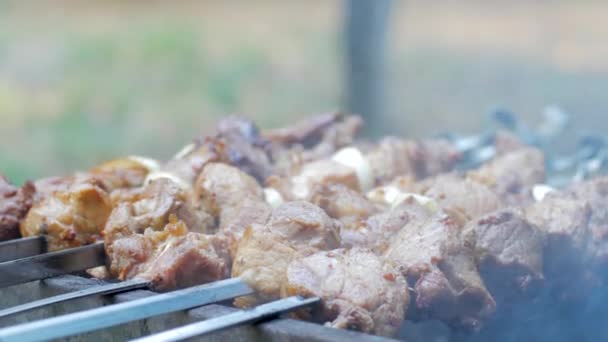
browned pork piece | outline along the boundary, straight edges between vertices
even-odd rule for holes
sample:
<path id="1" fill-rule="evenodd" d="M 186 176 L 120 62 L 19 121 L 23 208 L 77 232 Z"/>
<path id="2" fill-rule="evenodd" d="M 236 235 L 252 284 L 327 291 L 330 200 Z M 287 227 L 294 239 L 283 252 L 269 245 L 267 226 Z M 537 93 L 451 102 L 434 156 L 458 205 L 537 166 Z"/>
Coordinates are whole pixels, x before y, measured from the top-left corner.
<path id="1" fill-rule="evenodd" d="M 592 209 L 588 201 L 574 198 L 570 195 L 559 192 L 551 192 L 543 200 L 525 208 L 527 219 L 542 230 L 546 237 L 546 245 L 544 251 L 544 272 L 548 284 L 562 292 L 560 296 L 564 299 L 575 297 L 584 296 L 588 289 L 595 287 L 599 280 L 592 272 L 593 256 L 593 250 L 589 248 L 591 241 L 590 220 L 592 216 Z"/>
<path id="2" fill-rule="evenodd" d="M 422 204 L 425 199 L 420 196 L 403 193 L 393 187 L 388 186 L 375 189 L 368 194 L 369 199 L 359 193 L 339 184 L 317 187 L 312 197 L 312 202 L 320 206 L 333 218 L 340 220 L 342 224 L 340 235 L 343 248 L 356 246 L 369 248 L 379 253 L 385 250 L 390 239 L 403 227 L 412 220 L 426 218 L 434 212 L 430 203 Z"/>
<path id="3" fill-rule="evenodd" d="M 461 157 L 460 153 L 451 145 L 446 141 L 441 140 L 413 141 L 404 140 L 394 137 L 385 137 L 366 156 L 371 167 L 374 178 L 377 185 L 381 185 L 391 181 L 398 176 L 408 175 L 414 179 L 418 180 L 452 170 L 456 163 Z"/>
<path id="4" fill-rule="evenodd" d="M 337 184 L 341 184 L 358 191 L 360 190 L 359 180 L 355 169 L 330 159 L 323 159 L 304 164 L 285 177 L 280 177 L 274 176 L 269 178 L 267 182 L 269 187 L 277 191 L 284 200 L 307 200 L 311 196 L 314 187 L 322 185 Z"/>
<path id="5" fill-rule="evenodd" d="M 452 212 L 458 212 L 467 219 L 475 218 L 494 211 L 500 208 L 501 202 L 498 196 L 489 188 L 483 184 L 479 183 L 467 178 L 464 178 L 456 174 L 450 173 L 431 178 L 413 186 L 414 190 L 425 196 L 432 198 L 445 210 Z"/>
<path id="6" fill-rule="evenodd" d="M 167 178 L 161 178 L 152 181 L 144 187 L 124 195 L 112 211 L 105 227 L 105 235 L 106 249 L 109 255 L 114 241 L 124 236 L 129 236 L 135 233 L 141 234 L 148 228 L 155 230 L 163 230 L 168 223 L 171 215 L 175 215 L 177 219 L 184 222 L 191 232 L 207 232 L 214 226 L 211 217 L 203 211 L 196 210 L 192 205 L 189 194 L 176 183 Z"/>
<path id="7" fill-rule="evenodd" d="M 342 224 L 342 228 L 340 231 L 342 246 L 360 245 L 352 242 L 360 240 L 367 240 L 365 236 L 357 237 L 360 235 L 366 235 L 363 227 L 366 220 L 382 208 L 378 205 L 374 204 L 358 192 L 351 189 L 341 184 L 331 184 L 314 187 L 311 202 L 322 208 L 331 217 L 340 220 Z"/>
<path id="8" fill-rule="evenodd" d="M 35 204 L 21 223 L 20 228 L 21 234 L 25 237 L 39 235 L 47 235 L 47 246 L 50 251 L 54 251 L 92 243 L 101 238 L 103 228 L 112 209 L 110 199 L 106 191 L 102 188 L 102 184 L 97 179 L 91 179 L 71 184 L 67 189 L 54 192 Z"/>
<path id="9" fill-rule="evenodd" d="M 185 147 L 157 173 L 152 174 L 149 178 L 168 177 L 178 180 L 185 187 L 192 186 L 205 165 L 210 162 L 224 162 L 235 166 L 262 182 L 273 173 L 273 166 L 271 162 L 271 143 L 260 135 L 257 126 L 250 120 L 240 117 L 228 117 L 218 123 L 216 133 L 204 139 L 199 140 Z"/>
<path id="10" fill-rule="evenodd" d="M 340 148 L 352 144 L 364 123 L 360 117 L 334 112 L 317 115 L 306 119 L 289 126 L 269 131 L 263 134 L 273 143 L 273 159 L 277 162 L 279 170 L 287 171 L 295 165 L 329 157 Z"/>
<path id="11" fill-rule="evenodd" d="M 589 252 L 593 258 L 593 262 L 598 264 L 599 267 L 605 267 L 608 263 L 608 206 L 606 205 L 608 198 L 608 177 L 596 177 L 590 180 L 572 185 L 566 192 L 580 201 L 584 201 L 588 202 L 591 209 L 591 215 L 589 219 L 589 233 L 591 236 L 590 241 Z"/>
<path id="12" fill-rule="evenodd" d="M 398 234 L 391 239 L 389 247 L 384 255 L 387 259 L 396 264 L 413 288 L 415 308 L 414 316 L 418 319 L 428 318 L 441 320 L 451 325 L 476 330 L 488 316 L 494 312 L 496 304 L 484 284 L 478 272 L 473 248 L 474 242 L 461 235 L 462 223 L 443 213 L 439 213 L 425 220 L 414 220 L 401 229 Z"/>
<path id="13" fill-rule="evenodd" d="M 267 223 L 263 225 L 254 224 L 246 228 L 243 236 L 238 244 L 232 267 L 232 277 L 240 277 L 258 291 L 255 296 L 242 297 L 235 300 L 235 304 L 242 307 L 250 306 L 260 301 L 271 300 L 279 297 L 281 287 L 285 284 L 287 267 L 291 260 L 300 255 L 309 255 L 320 250 L 328 250 L 337 248 L 340 244 L 339 235 L 339 226 L 320 208 L 307 202 L 287 202 L 274 209 Z"/>
<path id="14" fill-rule="evenodd" d="M 253 224 L 264 224 L 270 215 L 271 209 L 270 205 L 265 202 L 262 189 L 255 179 L 251 176 L 237 168 L 226 164 L 218 163 L 209 163 L 204 168 L 197 180 L 194 189 L 196 203 L 201 210 L 210 214 L 215 218 L 219 232 L 229 238 L 233 249 L 247 227 Z"/>
<path id="15" fill-rule="evenodd" d="M 197 180 L 194 189 L 196 199 L 205 211 L 218 219 L 220 228 L 226 227 L 234 217 L 238 215 L 240 207 L 245 200 L 250 200 L 264 202 L 264 195 L 261 187 L 253 177 L 235 167 L 221 163 L 208 163 L 204 168 Z M 265 219 L 261 223 L 265 223 Z"/>
<path id="16" fill-rule="evenodd" d="M 506 304 L 525 295 L 533 295 L 544 279 L 543 272 L 543 258 L 544 236 L 539 228 L 527 221 L 522 211 L 518 209 L 502 209 L 486 215 L 472 221 L 466 226 L 464 234 L 469 241 L 474 241 L 474 249 L 479 271 L 486 285 L 496 300 Z"/>
<path id="17" fill-rule="evenodd" d="M 476 181 L 486 185 L 492 189 L 505 201 L 519 205 L 532 202 L 532 197 L 530 191 L 533 186 L 545 182 L 545 168 L 544 155 L 540 150 L 530 147 L 524 147 L 500 155 L 493 160 L 485 164 L 478 169 L 468 173 L 468 177 Z"/>
<path id="18" fill-rule="evenodd" d="M 0 241 L 17 238 L 20 236 L 19 227 L 19 223 L 25 216 L 32 205 L 33 196 L 35 191 L 33 184 L 28 182 L 24 184 L 23 188 L 18 188 L 10 183 L 4 176 L 0 174 Z"/>
<path id="19" fill-rule="evenodd" d="M 264 182 L 270 175 L 274 173 L 273 166 L 271 162 L 271 142 L 260 134 L 258 127 L 251 120 L 241 117 L 232 116 L 224 119 L 219 122 L 217 126 L 217 133 L 216 137 L 224 144 L 225 150 L 225 155 L 224 160 L 252 176 L 260 182 Z"/>
<path id="20" fill-rule="evenodd" d="M 317 320 L 328 321 L 329 326 L 346 329 L 352 329 L 384 336 L 394 336 L 402 323 L 409 303 L 409 296 L 405 279 L 393 266 L 367 249 L 355 248 L 318 252 L 310 256 L 296 259 L 289 264 L 286 274 L 286 284 L 283 290 L 283 296 L 301 295 L 306 297 L 315 296 L 322 299 L 321 317 L 313 317 Z"/>
<path id="21" fill-rule="evenodd" d="M 125 234 L 113 241 L 108 251 L 108 257 L 110 261 L 110 272 L 120 280 L 136 278 L 146 279 L 152 282 L 154 288 L 159 291 L 167 291 L 224 279 L 230 276 L 230 260 L 226 240 L 219 236 L 190 232 L 184 221 L 179 221 L 175 215 L 171 214 L 168 223 L 160 230 L 148 228 L 142 233 L 136 233 L 132 231 L 130 235 Z"/>
<path id="22" fill-rule="evenodd" d="M 159 167 L 158 161 L 141 157 L 132 156 L 109 161 L 90 169 L 88 173 L 101 181 L 108 192 L 118 189 L 139 187 L 143 185 L 148 173 L 157 171 Z"/>

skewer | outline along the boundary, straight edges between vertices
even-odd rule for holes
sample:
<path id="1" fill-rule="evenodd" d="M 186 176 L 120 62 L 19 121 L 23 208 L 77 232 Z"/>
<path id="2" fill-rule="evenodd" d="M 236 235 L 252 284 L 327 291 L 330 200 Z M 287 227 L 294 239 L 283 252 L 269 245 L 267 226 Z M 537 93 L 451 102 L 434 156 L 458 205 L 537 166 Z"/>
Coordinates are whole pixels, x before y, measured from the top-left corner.
<path id="1" fill-rule="evenodd" d="M 104 265 L 106 260 L 103 241 L 94 244 L 81 247 L 73 248 L 61 251 L 42 254 L 20 259 L 0 263 L 0 288 L 11 286 L 32 281 L 45 279 L 55 276 L 81 271 L 98 266 Z"/>
<path id="2" fill-rule="evenodd" d="M 33 236 L 35 237 L 30 237 L 11 240 L 0 242 L 0 262 L 4 262 L 32 256 L 46 252 L 46 239 L 42 236 Z"/>
<path id="3" fill-rule="evenodd" d="M 151 317 L 205 305 L 245 295 L 252 294 L 254 290 L 238 278 L 231 278 L 225 280 L 166 293 L 118 304 L 88 310 L 14 326 L 0 330 L 0 341 L 30 342 L 51 340 L 97 330 Z"/>
<path id="4" fill-rule="evenodd" d="M 320 298 L 314 298 L 304 299 L 298 296 L 294 296 L 258 306 L 249 310 L 244 310 L 221 316 L 211 319 L 187 325 L 160 333 L 133 340 L 131 342 L 170 342 L 179 341 L 208 334 L 230 328 L 246 324 L 251 324 L 275 318 L 282 314 L 301 308 L 315 304 L 319 302 Z"/>
<path id="5" fill-rule="evenodd" d="M 0 319 L 10 316 L 42 308 L 46 306 L 89 296 L 114 294 L 133 290 L 146 288 L 150 287 L 150 283 L 146 280 L 135 279 L 117 283 L 105 284 L 81 290 L 66 293 L 50 297 L 5 309 L 0 311 Z"/>

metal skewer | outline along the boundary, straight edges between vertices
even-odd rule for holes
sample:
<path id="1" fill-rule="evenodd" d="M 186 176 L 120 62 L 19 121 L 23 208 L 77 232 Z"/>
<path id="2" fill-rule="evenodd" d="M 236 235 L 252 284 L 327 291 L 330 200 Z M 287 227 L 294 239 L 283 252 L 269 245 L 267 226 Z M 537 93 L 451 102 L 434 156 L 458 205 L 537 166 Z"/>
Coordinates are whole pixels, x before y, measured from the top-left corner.
<path id="1" fill-rule="evenodd" d="M 282 314 L 304 307 L 318 303 L 321 299 L 315 298 L 305 299 L 295 296 L 258 306 L 249 310 L 239 311 L 200 322 L 187 325 L 160 333 L 133 340 L 131 342 L 173 342 L 204 335 L 245 324 L 255 323 L 275 318 Z"/>
<path id="2" fill-rule="evenodd" d="M 157 295 L 132 301 L 65 315 L 14 326 L 0 330 L 0 341 L 30 342 L 51 340 L 105 328 L 155 316 L 205 305 L 245 295 L 251 294 L 255 291 L 237 277 L 229 279 L 176 291 Z"/>
<path id="3" fill-rule="evenodd" d="M 105 254 L 103 241 L 94 244 L 51 253 L 47 253 L 30 257 L 0 263 L 0 288 L 48 278 L 55 276 L 81 271 L 105 264 Z"/>
<path id="4" fill-rule="evenodd" d="M 0 242 L 0 262 L 3 262 L 18 259 L 32 256 L 46 252 L 46 239 L 42 236 L 33 236 L 35 237 L 30 237 L 11 240 Z"/>
<path id="5" fill-rule="evenodd" d="M 35 301 L 1 310 L 0 311 L 0 319 L 10 316 L 41 308 L 46 306 L 89 296 L 114 294 L 133 290 L 146 288 L 150 287 L 150 282 L 146 280 L 135 279 L 117 283 L 107 284 L 96 286 L 86 289 L 71 292 L 50 297 Z"/>

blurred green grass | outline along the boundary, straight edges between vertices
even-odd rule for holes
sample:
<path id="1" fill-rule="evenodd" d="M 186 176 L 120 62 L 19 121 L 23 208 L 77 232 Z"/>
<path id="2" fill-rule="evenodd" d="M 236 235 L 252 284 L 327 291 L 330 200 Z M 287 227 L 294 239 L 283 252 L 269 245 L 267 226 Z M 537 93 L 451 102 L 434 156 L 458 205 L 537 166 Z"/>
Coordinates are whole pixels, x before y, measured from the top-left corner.
<path id="1" fill-rule="evenodd" d="M 19 184 L 27 179 L 70 173 L 119 156 L 135 154 L 167 159 L 193 138 L 209 132 L 220 117 L 233 113 L 246 114 L 265 128 L 276 127 L 315 112 L 335 109 L 341 104 L 340 6 L 329 2 L 291 3 L 275 2 L 248 4 L 243 2 L 207 3 L 178 6 L 157 3 L 119 2 L 85 4 L 67 0 L 56 2 L 0 4 L 0 171 Z M 520 2 L 499 6 L 469 0 L 456 4 L 444 1 L 430 3 L 422 0 L 401 3 L 395 11 L 390 39 L 388 82 L 389 115 L 382 118 L 388 133 L 420 137 L 448 129 L 461 132 L 474 132 L 482 127 L 485 112 L 497 106 L 507 106 L 533 123 L 546 104 L 559 104 L 578 115 L 572 137 L 582 131 L 602 132 L 608 129 L 605 111 L 608 99 L 603 93 L 608 80 L 606 50 L 602 42 L 603 19 L 593 15 L 608 7 L 597 1 L 580 2 L 554 1 L 538 3 Z"/>
<path id="2" fill-rule="evenodd" d="M 223 115 L 243 112 L 253 117 L 266 127 L 278 125 L 286 120 L 281 114 L 285 112 L 284 104 L 302 94 L 297 82 L 291 82 L 292 88 L 278 91 L 276 83 L 284 83 L 281 75 L 275 75 L 266 52 L 259 47 L 245 44 L 236 46 L 224 55 L 212 59 L 205 49 L 204 34 L 194 27 L 173 22 L 162 26 L 151 24 L 123 34 L 60 32 L 53 35 L 56 60 L 52 62 L 50 81 L 41 87 L 32 86 L 18 78 L 4 80 L 8 92 L 2 102 L 0 93 L 0 115 L 5 116 L 7 125 L 0 127 L 0 170 L 17 184 L 29 179 L 63 173 L 78 169 L 85 169 L 105 160 L 128 154 L 141 154 L 163 159 L 168 158 L 184 144 L 210 131 L 215 122 Z M 294 115 L 322 108 L 333 100 L 322 100 L 322 94 L 317 103 L 287 108 Z M 245 112 L 249 103 L 259 103 L 256 108 L 266 108 L 268 112 Z M 5 45 L 9 48 L 19 46 L 18 37 L 9 37 Z M 0 63 L 11 64 L 4 53 L 0 51 Z M 263 101 L 268 100 L 278 105 L 266 105 Z M 29 102 L 31 97 L 42 100 Z"/>

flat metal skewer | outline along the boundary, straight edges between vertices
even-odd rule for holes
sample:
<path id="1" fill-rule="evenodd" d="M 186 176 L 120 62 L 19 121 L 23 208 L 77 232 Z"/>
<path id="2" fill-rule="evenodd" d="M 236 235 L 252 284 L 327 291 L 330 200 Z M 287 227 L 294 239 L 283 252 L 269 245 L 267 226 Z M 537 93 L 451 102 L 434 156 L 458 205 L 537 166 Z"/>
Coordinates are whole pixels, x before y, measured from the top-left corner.
<path id="1" fill-rule="evenodd" d="M 222 301 L 245 295 L 252 294 L 254 290 L 238 278 L 232 278 L 212 283 L 166 293 L 127 302 L 74 313 L 5 328 L 0 330 L 0 341 L 31 342 L 51 340 L 97 330 L 155 316 L 192 308 Z"/>
<path id="2" fill-rule="evenodd" d="M 32 281 L 45 279 L 55 276 L 81 271 L 98 266 L 104 265 L 106 260 L 103 241 L 94 244 L 65 250 L 56 252 L 47 253 L 30 257 L 0 263 L 0 288 L 11 286 Z"/>
<path id="3" fill-rule="evenodd" d="M 318 303 L 320 298 L 313 298 L 305 299 L 295 296 L 280 300 L 258 306 L 252 309 L 239 311 L 200 322 L 187 325 L 160 333 L 133 340 L 131 342 L 169 342 L 180 341 L 191 338 L 246 324 L 250 324 L 272 319 L 277 317 L 282 314 L 301 308 Z"/>
<path id="4" fill-rule="evenodd" d="M 4 262 L 36 255 L 46 252 L 46 241 L 44 236 L 34 236 L 32 237 L 22 238 L 0 242 L 0 262 Z"/>
<path id="5" fill-rule="evenodd" d="M 148 280 L 134 279 L 118 283 L 113 283 L 96 286 L 81 290 L 66 293 L 42 299 L 16 306 L 1 310 L 0 311 L 0 319 L 10 316 L 42 308 L 46 306 L 89 296 L 114 294 L 133 290 L 147 288 L 151 285 Z"/>

